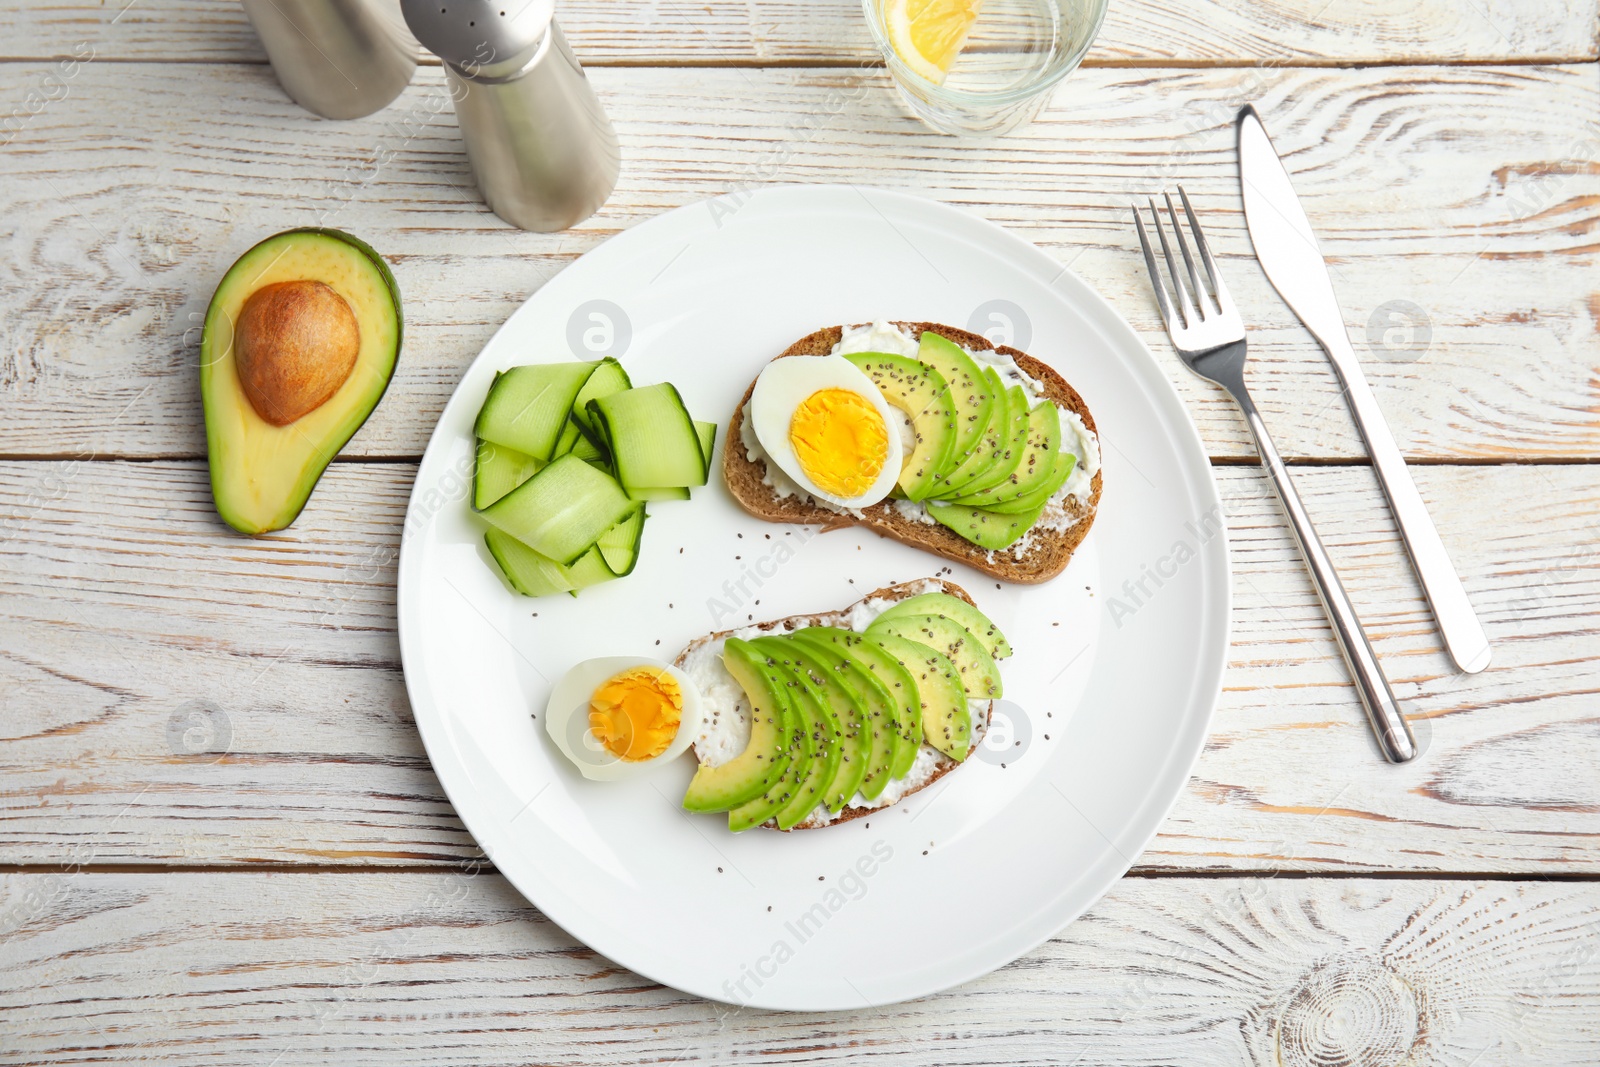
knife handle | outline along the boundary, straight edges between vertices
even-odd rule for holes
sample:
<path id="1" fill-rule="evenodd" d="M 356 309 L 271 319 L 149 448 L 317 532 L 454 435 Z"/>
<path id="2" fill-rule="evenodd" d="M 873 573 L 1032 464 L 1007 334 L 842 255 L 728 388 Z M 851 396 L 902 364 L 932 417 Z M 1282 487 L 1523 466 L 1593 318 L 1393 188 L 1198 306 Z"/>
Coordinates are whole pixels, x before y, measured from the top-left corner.
<path id="1" fill-rule="evenodd" d="M 1433 612 L 1448 653 L 1461 672 L 1476 673 L 1487 667 L 1493 655 L 1489 641 L 1389 428 L 1346 334 L 1342 329 L 1330 338 L 1319 336 L 1333 364 L 1408 553 Z"/>
<path id="2" fill-rule="evenodd" d="M 1418 754 L 1415 740 L 1371 646 L 1361 622 L 1302 503 L 1281 458 L 1260 415 L 1243 384 L 1242 374 L 1236 387 L 1228 385 L 1244 413 L 1276 493 L 1290 521 L 1291 530 L 1308 567 L 1374 735 L 1385 760 L 1396 764 L 1408 762 Z"/>

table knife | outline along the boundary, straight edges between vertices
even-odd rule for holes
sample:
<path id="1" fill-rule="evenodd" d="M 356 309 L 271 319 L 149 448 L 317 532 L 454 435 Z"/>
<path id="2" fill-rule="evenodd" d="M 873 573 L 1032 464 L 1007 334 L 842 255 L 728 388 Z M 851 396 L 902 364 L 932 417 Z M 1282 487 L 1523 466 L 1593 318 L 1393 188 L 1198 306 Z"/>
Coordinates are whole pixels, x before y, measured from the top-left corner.
<path id="1" fill-rule="evenodd" d="M 1409 555 L 1434 614 L 1447 651 L 1461 672 L 1476 673 L 1488 666 L 1493 650 L 1368 384 L 1349 339 L 1324 258 L 1300 201 L 1253 105 L 1242 107 L 1237 124 L 1239 162 L 1246 223 L 1257 258 L 1273 286 L 1323 347 L 1334 366 Z"/>

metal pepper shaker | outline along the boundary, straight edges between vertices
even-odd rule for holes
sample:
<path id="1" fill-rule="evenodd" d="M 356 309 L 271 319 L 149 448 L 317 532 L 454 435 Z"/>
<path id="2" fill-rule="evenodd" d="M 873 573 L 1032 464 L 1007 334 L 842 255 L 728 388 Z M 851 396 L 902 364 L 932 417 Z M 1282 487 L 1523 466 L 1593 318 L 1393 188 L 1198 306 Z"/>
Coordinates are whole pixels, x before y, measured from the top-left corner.
<path id="1" fill-rule="evenodd" d="M 504 220 L 523 229 L 546 232 L 569 228 L 594 213 L 612 193 L 620 168 L 620 151 L 615 131 L 553 17 L 553 0 L 400 0 L 411 33 L 442 60 L 466 149 L 479 187 L 489 207 Z"/>
<path id="2" fill-rule="evenodd" d="M 407 87 L 417 64 L 419 46 L 406 29 L 395 0 L 241 0 L 244 10 L 263 43 L 281 86 L 299 105 L 328 119 L 361 118 L 386 106 Z"/>

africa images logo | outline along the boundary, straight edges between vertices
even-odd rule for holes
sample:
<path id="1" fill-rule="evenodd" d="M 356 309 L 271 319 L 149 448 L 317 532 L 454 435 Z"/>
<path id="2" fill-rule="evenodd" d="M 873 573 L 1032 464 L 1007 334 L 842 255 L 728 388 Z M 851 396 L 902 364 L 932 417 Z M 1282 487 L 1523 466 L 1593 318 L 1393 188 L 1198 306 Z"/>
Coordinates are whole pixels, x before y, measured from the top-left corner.
<path id="1" fill-rule="evenodd" d="M 868 881 L 894 856 L 894 850 L 886 841 L 878 840 L 836 879 L 836 885 L 826 889 L 817 901 L 783 924 L 784 936 L 778 937 L 767 952 L 750 963 L 741 964 L 738 977 L 725 980 L 722 988 L 730 1003 L 745 1004 L 808 942 L 815 938 L 830 921 L 851 902 L 861 900 L 868 893 Z"/>
<path id="2" fill-rule="evenodd" d="M 1138 576 L 1123 581 L 1119 596 L 1114 593 L 1106 599 L 1106 606 L 1112 620 L 1119 629 L 1160 591 L 1168 582 L 1176 577 L 1184 565 L 1199 555 L 1199 549 L 1225 530 L 1220 505 L 1214 505 L 1196 520 L 1186 521 L 1183 528 L 1185 535 L 1174 542 L 1169 551 L 1150 563 L 1141 564 Z"/>

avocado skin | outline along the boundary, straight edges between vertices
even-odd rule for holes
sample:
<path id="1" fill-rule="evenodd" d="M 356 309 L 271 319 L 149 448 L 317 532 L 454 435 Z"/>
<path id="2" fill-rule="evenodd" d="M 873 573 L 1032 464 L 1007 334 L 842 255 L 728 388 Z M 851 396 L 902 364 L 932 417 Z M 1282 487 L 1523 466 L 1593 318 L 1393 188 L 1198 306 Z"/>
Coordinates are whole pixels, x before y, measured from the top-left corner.
<path id="1" fill-rule="evenodd" d="M 220 281 L 208 307 L 201 346 L 200 387 L 205 416 L 212 496 L 219 516 L 236 531 L 255 536 L 286 528 L 298 517 L 328 464 L 361 427 L 384 396 L 397 365 L 404 334 L 400 289 L 387 263 L 370 245 L 343 231 L 318 226 L 287 230 L 264 239 L 240 256 Z M 291 248 L 303 244 L 299 239 L 334 240 L 357 252 L 380 281 L 387 307 L 358 306 L 349 292 L 342 292 L 364 324 L 370 314 L 382 315 L 393 328 L 393 341 L 368 358 L 365 342 L 352 378 L 364 371 L 364 360 L 373 364 L 376 379 L 352 397 L 346 397 L 344 387 L 324 404 L 283 429 L 293 432 L 299 424 L 335 418 L 341 409 L 348 413 L 326 429 L 326 437 L 310 436 L 297 456 L 292 446 L 284 460 L 301 464 L 283 491 L 252 502 L 244 485 L 252 477 L 243 460 L 229 452 L 240 444 L 231 438 L 226 427 L 260 421 L 254 411 L 238 412 L 238 405 L 250 408 L 232 365 L 232 319 L 226 323 L 226 349 L 221 353 L 213 351 L 229 305 L 236 307 L 267 281 L 239 269 L 266 246 L 278 241 Z M 305 279 L 331 282 L 311 271 L 301 273 Z M 331 414 L 317 419 L 326 408 Z"/>

